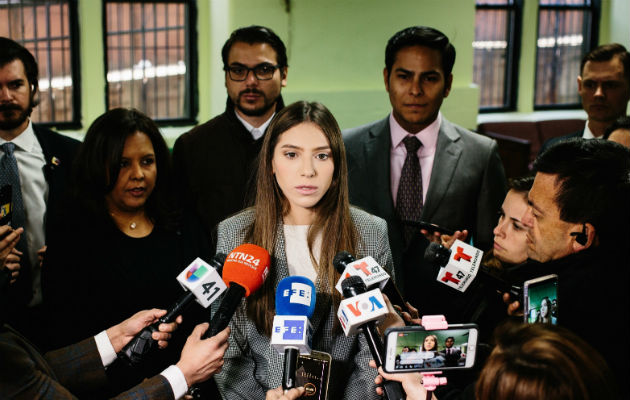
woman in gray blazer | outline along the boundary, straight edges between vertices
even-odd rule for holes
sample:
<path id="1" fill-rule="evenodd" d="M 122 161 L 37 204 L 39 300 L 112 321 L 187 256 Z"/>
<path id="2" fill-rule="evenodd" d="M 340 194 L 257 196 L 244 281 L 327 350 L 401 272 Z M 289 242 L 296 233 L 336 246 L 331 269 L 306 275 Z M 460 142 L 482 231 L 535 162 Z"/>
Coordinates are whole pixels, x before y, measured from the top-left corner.
<path id="1" fill-rule="evenodd" d="M 313 350 L 331 353 L 332 359 L 328 399 L 376 399 L 374 388 L 375 371 L 368 367 L 371 356 L 363 335 L 345 337 L 336 316 L 341 297 L 334 287 L 339 275 L 331 264 L 336 252 L 346 250 L 360 258 L 369 255 L 390 271 L 392 264 L 385 221 L 348 205 L 346 156 L 339 128 L 332 114 L 320 103 L 297 102 L 283 109 L 273 120 L 264 139 L 259 160 L 255 206 L 219 223 L 217 251 L 227 253 L 244 242 L 254 243 L 268 250 L 272 258 L 270 272 L 262 288 L 245 300 L 231 321 L 232 332 L 223 370 L 215 379 L 224 399 L 264 399 L 266 391 L 281 386 L 284 357 L 270 346 L 270 333 L 275 310 L 275 290 L 279 281 L 290 275 L 302 275 L 312 278 L 317 288 L 317 304 L 311 321 L 313 328 Z"/>

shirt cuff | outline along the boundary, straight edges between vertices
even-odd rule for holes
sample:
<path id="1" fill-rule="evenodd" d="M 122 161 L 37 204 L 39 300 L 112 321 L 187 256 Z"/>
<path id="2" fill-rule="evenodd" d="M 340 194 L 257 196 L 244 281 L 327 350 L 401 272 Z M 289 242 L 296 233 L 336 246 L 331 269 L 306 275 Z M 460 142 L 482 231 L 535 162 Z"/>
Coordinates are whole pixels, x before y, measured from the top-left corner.
<path id="1" fill-rule="evenodd" d="M 115 351 L 107 335 L 106 331 L 102 331 L 94 337 L 98 351 L 99 353 L 104 367 L 107 367 L 115 361 L 117 356 Z"/>
<path id="2" fill-rule="evenodd" d="M 184 375 L 180 369 L 176 365 L 171 365 L 160 374 L 165 377 L 171 386 L 175 399 L 179 399 L 185 395 L 188 390 L 188 386 Z"/>

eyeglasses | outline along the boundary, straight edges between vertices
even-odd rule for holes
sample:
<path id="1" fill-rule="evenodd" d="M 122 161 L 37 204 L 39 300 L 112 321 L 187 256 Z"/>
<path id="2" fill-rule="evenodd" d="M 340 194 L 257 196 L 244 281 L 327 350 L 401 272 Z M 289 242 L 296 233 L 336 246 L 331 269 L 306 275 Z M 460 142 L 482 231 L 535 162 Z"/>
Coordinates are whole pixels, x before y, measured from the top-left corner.
<path id="1" fill-rule="evenodd" d="M 224 67 L 224 70 L 228 72 L 231 80 L 236 81 L 245 81 L 251 70 L 253 72 L 255 77 L 259 80 L 271 80 L 276 70 L 280 68 L 280 64 L 274 65 L 267 63 L 262 63 L 251 68 L 241 65 L 237 65 Z"/>

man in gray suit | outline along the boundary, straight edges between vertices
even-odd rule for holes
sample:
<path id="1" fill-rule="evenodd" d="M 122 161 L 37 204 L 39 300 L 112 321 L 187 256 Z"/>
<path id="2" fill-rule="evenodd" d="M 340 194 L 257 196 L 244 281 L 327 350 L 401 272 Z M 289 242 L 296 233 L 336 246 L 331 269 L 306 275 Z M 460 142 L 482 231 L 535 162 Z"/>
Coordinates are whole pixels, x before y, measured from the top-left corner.
<path id="1" fill-rule="evenodd" d="M 403 290 L 410 302 L 421 306 L 425 314 L 427 309 L 417 287 L 419 280 L 436 282 L 431 268 L 421 266 L 423 252 L 430 240 L 439 240 L 439 236 L 429 231 L 425 239 L 416 224 L 422 220 L 455 230 L 466 230 L 476 246 L 487 250 L 492 244 L 497 212 L 506 193 L 506 179 L 495 141 L 467 130 L 450 122 L 441 116 L 440 109 L 443 99 L 449 95 L 453 78 L 451 73 L 455 59 L 455 49 L 443 33 L 428 27 L 409 27 L 395 34 L 387 44 L 383 74 L 386 89 L 393 109 L 390 115 L 379 121 L 343 132 L 349 167 L 349 186 L 351 203 L 387 220 L 398 285 L 405 283 Z M 422 294 L 428 296 L 432 289 L 427 287 Z"/>

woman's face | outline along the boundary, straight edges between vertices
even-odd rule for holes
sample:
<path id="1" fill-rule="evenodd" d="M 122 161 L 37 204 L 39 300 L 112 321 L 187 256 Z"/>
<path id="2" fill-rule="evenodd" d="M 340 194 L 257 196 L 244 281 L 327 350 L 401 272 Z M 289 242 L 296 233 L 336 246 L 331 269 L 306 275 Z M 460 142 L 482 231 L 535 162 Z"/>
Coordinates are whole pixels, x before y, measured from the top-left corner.
<path id="1" fill-rule="evenodd" d="M 506 196 L 502 205 L 501 210 L 500 217 L 497 225 L 494 229 L 494 255 L 501 261 L 514 264 L 519 264 L 527 261 L 527 240 L 526 235 L 527 231 L 526 227 L 522 224 L 521 219 L 527 209 L 525 194 L 510 190 Z"/>
<path id="2" fill-rule="evenodd" d="M 432 336 L 428 336 L 424 339 L 424 343 L 423 346 L 425 350 L 434 350 L 436 346 L 436 342 L 434 338 Z"/>
<path id="3" fill-rule="evenodd" d="M 148 136 L 141 132 L 136 132 L 126 138 L 121 159 L 120 171 L 114 187 L 111 192 L 106 195 L 106 202 L 110 212 L 133 212 L 143 209 L 146 202 L 154 189 L 157 176 L 157 171 L 156 158 L 153 146 Z"/>
<path id="4" fill-rule="evenodd" d="M 544 299 L 543 300 L 541 303 L 541 306 L 540 310 L 541 314 L 542 317 L 547 318 L 550 314 L 550 310 L 548 300 Z"/>
<path id="5" fill-rule="evenodd" d="M 289 215 L 285 217 L 285 222 L 292 224 L 310 225 L 314 216 L 312 209 L 326 193 L 332 182 L 334 167 L 330 145 L 322 130 L 315 124 L 307 122 L 295 126 L 280 135 L 273 154 L 272 167 L 275 178 L 283 194 L 289 203 L 290 207 Z"/>

